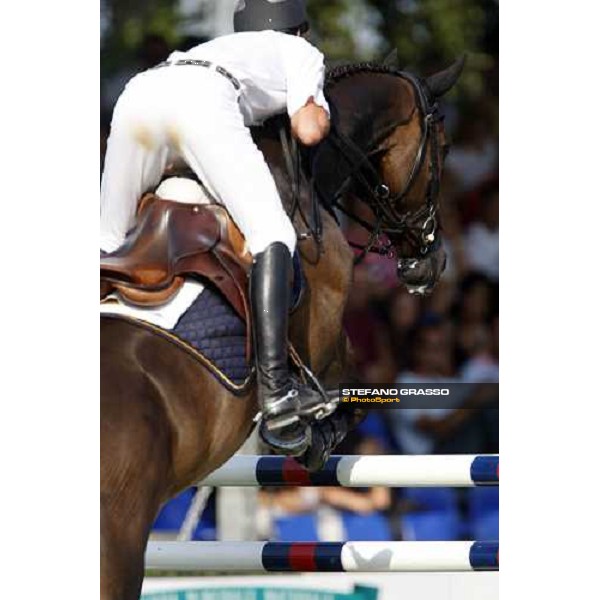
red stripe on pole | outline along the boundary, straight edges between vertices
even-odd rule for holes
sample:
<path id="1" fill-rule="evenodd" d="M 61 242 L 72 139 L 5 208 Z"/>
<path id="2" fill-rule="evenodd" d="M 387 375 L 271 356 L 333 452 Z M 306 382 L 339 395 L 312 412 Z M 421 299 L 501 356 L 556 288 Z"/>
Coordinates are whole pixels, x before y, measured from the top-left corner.
<path id="1" fill-rule="evenodd" d="M 317 571 L 316 556 L 317 543 L 295 543 L 291 545 L 289 553 L 289 564 L 293 571 L 313 572 Z"/>
<path id="2" fill-rule="evenodd" d="M 310 473 L 294 459 L 288 456 L 283 462 L 282 473 L 282 478 L 288 485 L 311 486 Z"/>

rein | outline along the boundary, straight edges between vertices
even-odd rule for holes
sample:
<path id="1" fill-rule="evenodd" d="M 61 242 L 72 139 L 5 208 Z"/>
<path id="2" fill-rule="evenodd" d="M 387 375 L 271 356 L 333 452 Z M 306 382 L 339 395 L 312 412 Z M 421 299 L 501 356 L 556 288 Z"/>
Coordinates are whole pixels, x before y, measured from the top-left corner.
<path id="1" fill-rule="evenodd" d="M 315 177 L 311 174 L 310 181 L 311 207 L 311 220 L 308 219 L 304 212 L 300 200 L 302 171 L 300 150 L 296 138 L 290 134 L 288 124 L 283 120 L 279 126 L 279 134 L 286 166 L 292 189 L 292 207 L 288 215 L 293 223 L 297 213 L 305 226 L 305 231 L 298 234 L 298 239 L 302 241 L 313 238 L 317 245 L 318 253 L 322 254 L 323 228 L 319 200 L 316 188 Z"/>
<path id="2" fill-rule="evenodd" d="M 388 73 L 403 78 L 411 84 L 416 94 L 421 127 L 421 139 L 408 179 L 402 191 L 393 197 L 389 188 L 382 179 L 370 160 L 370 152 L 365 152 L 352 140 L 334 127 L 325 143 L 330 143 L 349 165 L 352 171 L 342 183 L 330 201 L 331 205 L 339 210 L 370 233 L 369 242 L 363 246 L 350 242 L 351 246 L 361 250 L 361 254 L 356 258 L 355 263 L 361 262 L 370 252 L 393 257 L 394 253 L 392 238 L 407 236 L 418 249 L 421 257 L 425 257 L 440 245 L 435 235 L 438 227 L 437 215 L 439 208 L 438 200 L 440 185 L 439 162 L 439 142 L 435 127 L 441 120 L 437 103 L 431 103 L 421 81 L 409 73 L 389 70 Z M 429 142 L 431 146 L 429 165 L 429 175 L 425 205 L 417 210 L 401 214 L 397 211 L 410 192 L 419 174 L 423 170 Z M 375 222 L 371 224 L 362 219 L 344 207 L 341 200 L 353 182 L 358 184 L 365 193 L 366 198 L 361 195 L 358 199 L 369 206 L 375 216 Z M 387 242 L 381 242 L 382 234 L 388 238 Z"/>
<path id="3" fill-rule="evenodd" d="M 372 151 L 365 152 L 351 139 L 334 126 L 329 135 L 323 143 L 331 145 L 350 167 L 350 172 L 328 201 L 329 207 L 337 209 L 370 233 L 368 244 L 362 245 L 349 241 L 350 246 L 361 251 L 355 259 L 355 264 L 362 262 L 370 252 L 391 258 L 395 257 L 393 240 L 403 236 L 409 239 L 423 258 L 439 247 L 440 240 L 437 236 L 440 182 L 439 165 L 439 142 L 435 127 L 442 120 L 437 102 L 431 103 L 421 80 L 407 72 L 378 67 L 376 72 L 381 72 L 399 77 L 409 82 L 414 89 L 417 101 L 416 108 L 420 117 L 421 138 L 407 181 L 401 191 L 394 196 L 373 165 L 371 159 Z M 314 239 L 321 254 L 322 251 L 322 229 L 314 166 L 318 153 L 312 154 L 310 173 L 311 215 L 309 219 L 303 210 L 300 202 L 302 170 L 300 150 L 294 137 L 290 135 L 287 123 L 283 120 L 279 125 L 279 134 L 292 191 L 292 207 L 289 215 L 293 222 L 297 214 L 306 229 L 298 234 L 299 240 Z M 428 145 L 430 145 L 429 176 L 424 206 L 414 211 L 405 211 L 401 214 L 398 210 L 412 189 L 418 176 L 424 167 Z M 375 223 L 369 223 L 346 208 L 341 201 L 352 184 L 358 184 L 365 194 L 357 197 L 359 201 L 367 205 L 375 215 Z M 353 72 L 367 72 L 375 68 L 356 64 Z M 382 236 L 387 236 L 387 241 L 382 241 Z"/>

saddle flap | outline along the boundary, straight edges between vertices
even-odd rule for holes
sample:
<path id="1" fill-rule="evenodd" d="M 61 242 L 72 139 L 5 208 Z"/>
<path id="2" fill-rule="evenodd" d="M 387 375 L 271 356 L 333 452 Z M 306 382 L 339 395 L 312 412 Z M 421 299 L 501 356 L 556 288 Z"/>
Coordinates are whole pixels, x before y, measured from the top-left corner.
<path id="1" fill-rule="evenodd" d="M 183 274 L 178 272 L 178 262 L 184 258 L 195 254 L 209 252 L 221 241 L 221 223 L 210 206 L 188 205 L 161 199 L 154 196 L 142 200 L 138 225 L 128 235 L 124 244 L 114 253 L 101 259 L 101 278 L 147 290 L 159 290 L 170 286 L 175 276 Z"/>
<path id="2" fill-rule="evenodd" d="M 101 298 L 115 289 L 126 301 L 139 306 L 154 307 L 166 304 L 180 288 L 185 277 L 195 276 L 208 279 L 216 286 L 247 324 L 249 333 L 250 321 L 250 309 L 247 295 L 248 275 L 252 262 L 252 256 L 247 250 L 244 238 L 223 207 L 215 204 L 207 205 L 192 205 L 162 199 L 154 195 L 147 195 L 141 201 L 137 227 L 131 231 L 123 245 L 114 253 L 101 259 L 100 271 L 101 283 Z"/>

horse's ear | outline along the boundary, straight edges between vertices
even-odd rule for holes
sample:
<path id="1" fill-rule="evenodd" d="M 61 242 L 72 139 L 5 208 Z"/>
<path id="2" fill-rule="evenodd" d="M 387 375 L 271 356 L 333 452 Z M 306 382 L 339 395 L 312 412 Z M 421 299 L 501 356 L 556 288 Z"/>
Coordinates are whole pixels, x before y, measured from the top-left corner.
<path id="1" fill-rule="evenodd" d="M 460 58 L 455 61 L 451 66 L 446 69 L 427 78 L 426 81 L 429 89 L 434 97 L 439 98 L 445 95 L 455 84 L 459 78 L 463 70 L 466 63 L 467 56 L 464 53 Z"/>
<path id="2" fill-rule="evenodd" d="M 398 50 L 394 49 L 386 56 L 382 63 L 384 66 L 399 69 L 400 67 L 399 61 Z"/>

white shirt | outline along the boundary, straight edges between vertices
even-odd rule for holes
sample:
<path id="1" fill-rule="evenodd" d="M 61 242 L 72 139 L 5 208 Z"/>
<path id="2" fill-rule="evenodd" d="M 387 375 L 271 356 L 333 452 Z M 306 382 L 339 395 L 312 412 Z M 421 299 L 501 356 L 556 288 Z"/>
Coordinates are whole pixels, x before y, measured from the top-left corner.
<path id="1" fill-rule="evenodd" d="M 445 163 L 445 168 L 454 173 L 460 183 L 462 191 L 472 190 L 483 181 L 497 170 L 498 166 L 498 149 L 496 140 L 489 140 L 484 144 L 482 148 L 466 148 L 459 145 L 453 147 Z"/>
<path id="2" fill-rule="evenodd" d="M 329 113 L 329 107 L 323 92 L 325 71 L 323 54 L 303 38 L 273 31 L 237 33 L 220 37 L 184 52 L 175 52 L 169 57 L 169 61 L 184 59 L 207 60 L 224 68 L 237 78 L 241 84 L 240 103 L 246 125 L 256 125 L 277 114 L 287 112 L 292 117 L 311 98 Z"/>
<path id="3" fill-rule="evenodd" d="M 494 360 L 485 356 L 481 356 L 470 359 L 463 368 L 461 374 L 462 381 L 466 383 L 499 383 L 499 364 Z"/>
<path id="4" fill-rule="evenodd" d="M 464 241 L 469 264 L 472 269 L 481 271 L 495 281 L 499 281 L 499 230 L 491 231 L 482 223 L 476 222 L 471 225 L 466 233 Z"/>

